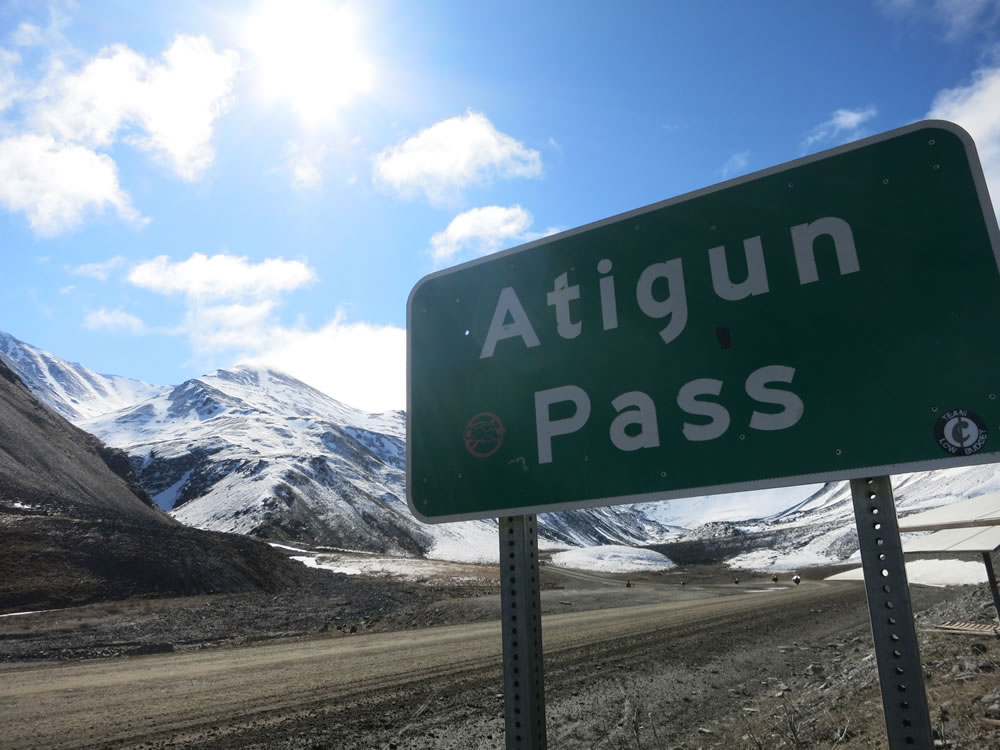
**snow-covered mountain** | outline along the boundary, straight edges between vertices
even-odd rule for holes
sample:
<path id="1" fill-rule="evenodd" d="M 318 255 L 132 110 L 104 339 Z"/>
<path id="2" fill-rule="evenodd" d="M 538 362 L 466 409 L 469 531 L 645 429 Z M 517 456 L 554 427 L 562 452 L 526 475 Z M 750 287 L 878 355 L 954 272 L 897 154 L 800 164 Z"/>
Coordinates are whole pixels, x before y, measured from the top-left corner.
<path id="1" fill-rule="evenodd" d="M 371 551 L 470 559 L 490 558 L 496 550 L 496 525 L 485 521 L 426 527 L 413 517 L 405 503 L 405 415 L 401 412 L 369 414 L 354 409 L 281 372 L 241 366 L 200 377 L 132 406 L 79 422 L 80 426 L 130 454 L 141 483 L 158 504 L 183 523 L 201 528 L 246 534 L 272 539 Z M 545 515 L 541 529 L 545 539 L 562 544 L 640 543 L 669 536 L 672 528 L 649 518 L 643 507 L 609 508 Z"/>
<path id="2" fill-rule="evenodd" d="M 65 361 L 1 331 L 0 332 L 0 357 L 28 386 L 34 395 L 66 419 L 75 422 L 128 406 L 167 390 L 167 386 L 151 385 L 142 381 L 114 375 L 100 375 L 79 364 Z"/>
<path id="3" fill-rule="evenodd" d="M 738 524 L 741 531 L 765 541 L 766 545 L 735 556 L 728 561 L 735 567 L 770 569 L 792 569 L 809 565 L 834 563 L 858 558 L 858 546 L 850 487 L 847 482 L 834 482 L 823 486 L 810 497 L 766 518 Z M 893 475 L 893 492 L 898 516 L 903 516 L 963 499 L 1000 490 L 1000 470 L 995 464 Z"/>
<path id="4" fill-rule="evenodd" d="M 92 372 L 79 365 L 72 365 L 5 334 L 0 334 L 0 356 L 13 364 L 37 396 L 84 429 L 128 453 L 144 487 L 157 503 L 181 522 L 201 528 L 317 545 L 460 560 L 493 559 L 497 554 L 496 524 L 486 521 L 427 526 L 415 520 L 405 504 L 405 416 L 401 411 L 370 415 L 352 408 L 289 376 L 273 370 L 245 367 L 217 371 L 170 389 Z M 841 561 L 857 550 L 852 505 L 846 481 L 668 501 L 542 514 L 538 530 L 548 545 L 649 544 L 681 539 L 708 539 L 735 530 L 756 541 L 749 552 L 734 546 L 737 564 L 769 566 Z M 1000 471 L 988 466 L 895 476 L 897 506 L 901 514 L 1000 488 Z"/>
<path id="5" fill-rule="evenodd" d="M 80 422 L 80 426 L 130 454 L 142 484 L 158 504 L 186 525 L 284 540 L 394 553 L 426 553 L 434 540 L 409 513 L 405 505 L 404 416 L 398 412 L 376 415 L 361 413 L 288 376 L 273 370 L 240 367 L 195 378 L 139 404 Z"/>

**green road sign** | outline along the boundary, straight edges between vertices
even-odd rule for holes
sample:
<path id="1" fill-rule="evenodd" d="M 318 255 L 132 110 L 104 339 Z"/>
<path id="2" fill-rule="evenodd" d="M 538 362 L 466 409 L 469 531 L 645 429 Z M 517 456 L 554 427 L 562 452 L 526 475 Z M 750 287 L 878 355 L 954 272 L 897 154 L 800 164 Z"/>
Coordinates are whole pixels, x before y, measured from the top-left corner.
<path id="1" fill-rule="evenodd" d="M 899 129 L 429 275 L 416 284 L 408 302 L 408 502 L 421 520 L 440 522 L 715 493 L 988 462 L 1000 459 L 1000 240 L 973 142 L 952 123 L 931 121 Z"/>

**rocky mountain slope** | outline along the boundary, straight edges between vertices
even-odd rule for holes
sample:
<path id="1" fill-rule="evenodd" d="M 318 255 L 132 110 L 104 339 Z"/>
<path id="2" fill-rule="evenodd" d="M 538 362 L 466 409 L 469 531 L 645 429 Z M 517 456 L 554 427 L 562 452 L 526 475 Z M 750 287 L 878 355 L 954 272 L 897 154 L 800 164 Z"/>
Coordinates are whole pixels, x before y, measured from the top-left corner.
<path id="1" fill-rule="evenodd" d="M 10 368 L 0 361 L 0 496 L 10 509 L 28 510 L 38 508 L 50 513 L 81 515 L 107 513 L 149 522 L 170 523 L 170 519 L 157 510 L 149 497 L 136 482 L 125 453 L 108 447 L 91 434 L 73 426 L 35 398 Z"/>
<path id="2" fill-rule="evenodd" d="M 250 539 L 186 528 L 156 508 L 136 481 L 126 457 L 63 419 L 35 398 L 9 367 L 0 361 L 0 600 L 0 611 L 43 608 L 132 596 L 274 589 L 300 579 L 305 571 L 267 546 Z"/>

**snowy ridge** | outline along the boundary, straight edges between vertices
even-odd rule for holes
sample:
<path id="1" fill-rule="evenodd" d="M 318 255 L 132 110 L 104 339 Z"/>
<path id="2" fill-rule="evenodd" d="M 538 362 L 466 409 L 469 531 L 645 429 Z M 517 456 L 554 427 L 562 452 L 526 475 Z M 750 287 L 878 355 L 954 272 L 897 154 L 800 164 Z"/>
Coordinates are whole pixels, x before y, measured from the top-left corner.
<path id="1" fill-rule="evenodd" d="M 758 522 L 744 522 L 740 527 L 747 532 L 769 532 L 775 536 L 770 548 L 753 550 L 733 557 L 728 563 L 734 567 L 773 570 L 790 570 L 802 567 L 846 562 L 858 559 L 858 547 L 852 498 L 848 482 L 833 482 L 825 485 L 801 502 Z M 920 472 L 898 475 L 892 478 L 896 510 L 899 517 L 986 493 L 1000 490 L 1000 472 L 994 464 Z"/>
<path id="2" fill-rule="evenodd" d="M 806 502 L 826 486 L 821 484 L 813 484 L 706 496 L 699 496 L 637 506 L 645 509 L 649 517 L 657 524 L 680 527 L 686 531 L 711 522 L 729 522 L 771 518 Z"/>
<path id="3" fill-rule="evenodd" d="M 82 420 L 131 405 L 165 391 L 167 386 L 151 385 L 142 381 L 113 375 L 100 375 L 77 363 L 69 363 L 1 331 L 0 332 L 0 357 L 28 386 L 37 398 L 70 421 Z"/>

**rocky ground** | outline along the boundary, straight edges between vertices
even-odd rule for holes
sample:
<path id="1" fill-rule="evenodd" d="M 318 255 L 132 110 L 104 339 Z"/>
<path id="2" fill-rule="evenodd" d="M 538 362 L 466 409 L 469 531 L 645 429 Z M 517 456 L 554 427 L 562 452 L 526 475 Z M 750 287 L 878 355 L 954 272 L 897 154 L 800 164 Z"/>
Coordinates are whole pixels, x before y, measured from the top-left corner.
<path id="1" fill-rule="evenodd" d="M 30 614 L 0 617 L 0 662 L 14 662 L 100 658 L 234 646 L 276 639 L 412 627 L 434 623 L 431 607 L 441 599 L 453 600 L 497 591 L 499 584 L 454 584 L 393 581 L 359 578 L 322 571 L 304 571 L 304 582 L 276 593 L 253 593 L 172 598 L 136 598 Z"/>
<path id="2" fill-rule="evenodd" d="M 867 624 L 862 624 L 834 638 L 815 639 L 806 628 L 801 639 L 772 644 L 772 666 L 755 680 L 740 681 L 727 688 L 722 711 L 706 717 L 681 740 L 666 726 L 667 720 L 648 711 L 642 699 L 630 696 L 619 721 L 609 733 L 605 747 L 689 750 L 712 748 L 747 750 L 834 748 L 877 750 L 887 747 L 885 724 L 871 638 Z M 986 750 L 1000 747 L 1000 632 L 996 629 L 976 636 L 938 630 L 937 625 L 957 621 L 997 624 L 992 601 L 985 587 L 966 586 L 946 593 L 914 586 L 913 597 L 918 610 L 916 618 L 935 748 L 958 750 Z"/>
<path id="3" fill-rule="evenodd" d="M 546 683 L 550 746 L 558 748 L 779 750 L 783 748 L 885 748 L 885 731 L 863 590 L 859 583 L 822 587 L 823 571 L 807 571 L 802 588 L 814 587 L 816 595 L 790 597 L 787 611 L 756 607 L 748 589 L 766 589 L 769 577 L 744 571 L 735 585 L 732 570 L 702 565 L 634 578 L 630 590 L 603 577 L 578 576 L 544 568 L 543 610 L 549 614 L 643 603 L 661 598 L 734 596 L 747 603 L 742 614 L 633 636 L 606 639 L 592 645 L 546 651 Z M 496 618 L 498 586 L 488 567 L 459 566 L 447 576 L 413 580 L 366 579 L 316 571 L 304 585 L 284 593 L 131 600 L 0 619 L 0 660 L 8 663 L 137 655 L 151 652 L 230 647 L 281 638 L 336 637 Z M 187 747 L 462 749 L 503 747 L 503 725 L 498 666 L 354 696 L 329 706 L 319 701 L 270 727 L 223 742 L 209 732 Z M 936 626 L 952 620 L 991 622 L 994 616 L 988 590 L 978 586 L 947 589 L 912 587 L 936 747 L 969 750 L 1000 748 L 1000 639 L 996 634 L 962 635 L 937 631 Z"/>
<path id="4" fill-rule="evenodd" d="M 303 580 L 274 593 L 258 592 L 180 597 L 140 597 L 12 615 L 0 615 L 0 663 L 101 658 L 234 646 L 285 638 L 388 631 L 500 619 L 498 570 L 493 566 L 441 563 L 439 571 L 425 575 L 382 577 L 356 576 L 296 566 Z M 542 577 L 543 615 L 623 606 L 704 596 L 707 586 L 715 595 L 736 594 L 752 586 L 770 584 L 769 575 L 742 571 L 743 588 L 729 587 L 735 572 L 722 565 L 696 565 L 661 573 L 626 576 L 581 575 L 547 566 Z M 331 556 L 341 561 L 366 560 L 372 556 L 339 552 Z M 636 585 L 631 590 L 612 584 L 629 577 Z M 817 580 L 829 571 L 817 570 L 807 576 Z M 573 591 L 568 598 L 560 592 Z"/>

